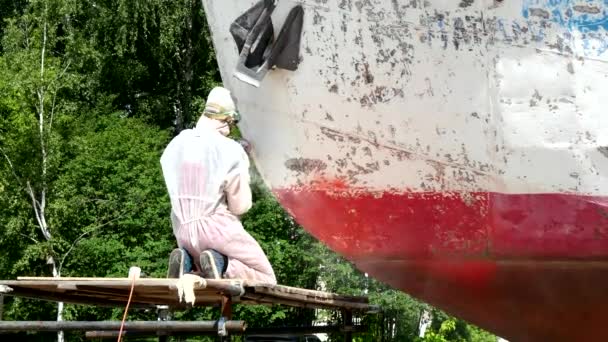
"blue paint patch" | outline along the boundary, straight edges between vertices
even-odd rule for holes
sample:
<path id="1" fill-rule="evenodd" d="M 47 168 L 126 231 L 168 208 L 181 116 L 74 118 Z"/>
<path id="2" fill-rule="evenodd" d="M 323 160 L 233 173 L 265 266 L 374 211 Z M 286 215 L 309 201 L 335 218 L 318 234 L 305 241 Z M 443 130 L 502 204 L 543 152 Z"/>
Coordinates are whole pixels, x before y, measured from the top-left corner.
<path id="1" fill-rule="evenodd" d="M 573 36 L 569 33 L 576 31 L 581 33 L 582 47 L 586 56 L 594 54 L 598 56 L 604 54 L 608 49 L 608 0 L 523 0 L 522 13 L 523 17 L 529 21 L 530 31 L 537 31 L 532 34 L 538 36 L 544 36 L 544 31 L 548 28 L 546 24 L 553 23 L 567 31 L 562 34 L 563 39 L 570 40 Z"/>
<path id="2" fill-rule="evenodd" d="M 608 0 L 523 0 L 522 14 L 526 19 L 535 16 L 557 24 L 563 27 L 584 32 L 593 32 L 602 29 L 608 32 Z"/>

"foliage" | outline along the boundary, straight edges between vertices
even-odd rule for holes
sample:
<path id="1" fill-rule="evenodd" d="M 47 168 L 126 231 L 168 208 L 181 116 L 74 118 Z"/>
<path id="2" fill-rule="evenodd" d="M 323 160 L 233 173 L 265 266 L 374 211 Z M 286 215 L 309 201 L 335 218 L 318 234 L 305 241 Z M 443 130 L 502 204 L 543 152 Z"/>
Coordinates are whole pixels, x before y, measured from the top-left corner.
<path id="1" fill-rule="evenodd" d="M 99 118 L 90 127 L 91 131 L 68 142 L 71 156 L 61 167 L 49 211 L 53 213 L 55 232 L 53 247 L 57 254 L 61 256 L 60 263 L 64 276 L 90 276 L 101 277 L 124 276 L 132 265 L 138 265 L 147 275 L 161 277 L 165 276 L 167 257 L 174 244 L 170 229 L 168 201 L 158 166 L 159 152 L 168 138 L 168 133 L 150 127 L 136 119 L 122 118 L 113 115 Z M 27 275 L 44 275 L 44 250 L 34 243 L 3 257 L 2 265 L 14 264 L 13 268 L 3 270 L 3 278 Z M 43 315 L 33 309 L 30 301 L 9 301 L 5 316 L 9 319 L 51 319 L 49 314 L 53 312 L 47 305 Z M 118 319 L 121 312 L 69 306 L 66 310 L 65 319 Z M 19 243 L 24 241 L 17 230 L 9 230 L 3 237 Z"/>
<path id="2" fill-rule="evenodd" d="M 369 332 L 356 337 L 357 341 L 365 342 L 370 341 L 413 341 L 418 333 L 418 323 L 422 311 L 427 307 L 405 293 L 390 288 L 386 285 L 360 272 L 350 263 L 321 245 L 317 245 L 317 249 L 313 252 L 322 256 L 322 269 L 319 279 L 325 289 L 332 292 L 350 295 L 367 295 L 371 303 L 381 308 L 380 315 L 371 315 L 364 317 L 362 323 L 369 327 Z M 342 317 L 337 313 L 329 313 L 328 318 L 333 321 L 341 321 Z M 338 334 L 329 336 L 332 341 L 339 341 L 342 337 Z"/>
<path id="3" fill-rule="evenodd" d="M 100 87 L 99 91 L 115 95 L 115 107 L 128 110 L 129 115 L 140 117 L 164 128 L 175 127 L 177 132 L 186 127 L 192 122 L 208 91 L 220 81 L 212 44 L 210 40 L 201 1 L 189 0 L 178 2 L 158 0 L 108 0 L 97 2 L 88 9 L 86 29 L 93 36 L 102 60 L 98 74 Z"/>
<path id="4" fill-rule="evenodd" d="M 445 335 L 450 341 L 464 341 L 470 339 L 470 333 L 467 327 L 467 323 L 454 317 L 450 316 L 444 312 L 435 308 L 432 308 L 431 312 L 433 319 L 431 325 L 431 331 L 441 331 L 444 322 L 454 322 L 449 324 L 449 329 L 443 331 Z"/>
<path id="5" fill-rule="evenodd" d="M 496 342 L 498 338 L 494 335 L 473 325 L 468 325 L 468 328 L 470 337 L 467 341 L 476 342 Z"/>
<path id="6" fill-rule="evenodd" d="M 449 337 L 451 335 L 455 335 L 457 322 L 453 320 L 449 319 L 442 322 L 438 330 L 430 329 L 425 333 L 424 337 L 417 341 L 424 342 L 447 342 L 452 341 L 459 342 L 466 340 L 459 338 L 454 339 Z"/>
<path id="7" fill-rule="evenodd" d="M 0 140 L 0 151 L 5 162 L 6 175 L 12 175 L 12 182 L 7 183 L 13 192 L 7 192 L 7 202 L 18 205 L 20 209 L 25 210 L 24 191 L 35 221 L 29 216 L 30 222 L 22 221 L 25 225 L 8 225 L 6 235 L 9 239 L 13 233 L 28 239 L 26 244 L 17 249 L 12 249 L 12 253 L 22 253 L 12 266 L 18 270 L 33 262 L 40 268 L 41 263 L 35 260 L 46 260 L 53 276 L 59 276 L 61 267 L 58 262 L 61 239 L 57 237 L 52 215 L 49 204 L 53 195 L 53 187 L 62 153 L 63 142 L 68 135 L 65 129 L 70 127 L 70 120 L 76 107 L 74 97 L 65 95 L 76 91 L 80 83 L 79 75 L 70 68 L 71 63 L 77 59 L 73 49 L 77 44 L 73 34 L 74 28 L 69 18 L 73 8 L 62 1 L 44 1 L 31 1 L 21 16 L 6 20 L 7 26 L 3 27 L 4 35 L 2 41 L 3 54 L 1 58 L 4 97 L 0 99 L 6 118 Z M 62 320 L 63 303 L 57 303 L 56 320 Z M 58 332 L 58 340 L 63 342 L 63 332 Z"/>
<path id="8" fill-rule="evenodd" d="M 104 269 L 104 276 L 124 276 L 131 265 L 136 264 L 147 274 L 153 276 L 164 276 L 163 269 L 173 244 L 168 214 L 170 207 L 158 163 L 162 149 L 169 139 L 167 132 L 153 128 L 136 119 L 125 118 L 115 114 L 99 118 L 89 125 L 89 132 L 71 140 L 69 160 L 63 165 L 61 175 L 57 181 L 57 196 L 53 207 L 57 213 L 59 227 L 79 227 L 66 230 L 62 235 L 69 236 L 69 241 L 79 241 L 65 265 L 68 271 L 65 275 L 73 274 L 94 276 Z"/>
<path id="9" fill-rule="evenodd" d="M 493 335 L 474 326 L 465 324 L 465 323 L 455 318 L 439 313 L 444 319 L 434 319 L 431 328 L 425 333 L 424 337 L 415 339 L 416 342 L 463 342 L 467 341 L 476 342 L 494 342 L 498 339 Z"/>

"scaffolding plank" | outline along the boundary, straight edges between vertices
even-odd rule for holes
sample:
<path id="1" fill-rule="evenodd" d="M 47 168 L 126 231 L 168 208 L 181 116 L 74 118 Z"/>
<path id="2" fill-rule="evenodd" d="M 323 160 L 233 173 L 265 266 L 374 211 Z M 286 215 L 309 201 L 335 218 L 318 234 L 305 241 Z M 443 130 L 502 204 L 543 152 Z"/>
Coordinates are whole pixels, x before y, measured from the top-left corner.
<path id="1" fill-rule="evenodd" d="M 124 306 L 128 298 L 132 284 L 134 287 L 132 302 L 137 306 L 148 307 L 159 305 L 168 305 L 175 308 L 185 308 L 190 306 L 180 300 L 178 293 L 180 283 L 179 279 L 154 278 L 146 278 L 136 279 L 134 285 L 132 279 L 126 278 L 77 278 L 21 277 L 17 280 L 0 281 L 0 289 L 3 285 L 9 287 L 12 291 L 6 291 L 5 295 L 26 297 L 54 301 L 62 301 L 78 304 L 89 305 Z M 194 306 L 204 306 L 217 305 L 227 294 L 236 303 L 255 305 L 272 305 L 277 304 L 298 307 L 343 310 L 376 311 L 376 307 L 369 304 L 367 297 L 346 296 L 320 291 L 303 289 L 280 285 L 269 285 L 230 279 L 215 280 L 198 278 L 202 284 L 193 288 L 195 299 Z"/>
<path id="2" fill-rule="evenodd" d="M 272 286 L 254 286 L 255 292 L 259 294 L 266 294 L 286 298 L 296 298 L 304 300 L 329 301 L 344 301 L 353 302 L 368 303 L 367 297 L 360 297 L 339 295 L 315 290 L 311 290 L 278 285 L 274 285 Z"/>

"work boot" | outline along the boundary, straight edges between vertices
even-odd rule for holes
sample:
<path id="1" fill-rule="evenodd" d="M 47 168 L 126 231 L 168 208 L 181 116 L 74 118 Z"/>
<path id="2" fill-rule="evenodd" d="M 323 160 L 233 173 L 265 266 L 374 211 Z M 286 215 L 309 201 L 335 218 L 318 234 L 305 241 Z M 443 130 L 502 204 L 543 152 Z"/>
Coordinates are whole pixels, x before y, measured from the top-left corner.
<path id="1" fill-rule="evenodd" d="M 200 256 L 200 261 L 202 277 L 208 279 L 221 279 L 224 272 L 227 266 L 227 261 L 225 256 L 214 250 L 209 249 L 202 252 Z"/>
<path id="2" fill-rule="evenodd" d="M 192 271 L 192 259 L 185 249 L 179 248 L 173 250 L 170 255 L 169 260 L 169 266 L 168 271 L 167 278 L 180 278 L 183 274 L 188 273 Z"/>

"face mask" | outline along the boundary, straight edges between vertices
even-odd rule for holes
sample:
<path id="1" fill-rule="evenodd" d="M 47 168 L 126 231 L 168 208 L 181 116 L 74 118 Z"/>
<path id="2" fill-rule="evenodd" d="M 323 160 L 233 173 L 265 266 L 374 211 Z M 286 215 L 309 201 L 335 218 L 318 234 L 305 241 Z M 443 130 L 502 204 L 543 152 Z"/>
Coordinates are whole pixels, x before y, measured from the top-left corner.
<path id="1" fill-rule="evenodd" d="M 230 132 L 230 128 L 229 124 L 225 121 L 215 120 L 211 120 L 213 127 L 213 128 L 221 134 L 225 136 L 227 136 Z"/>
<path id="2" fill-rule="evenodd" d="M 221 123 L 224 124 L 217 128 L 218 132 L 221 132 L 219 133 L 225 136 L 228 136 L 230 132 L 230 127 L 228 123 L 223 122 Z"/>

